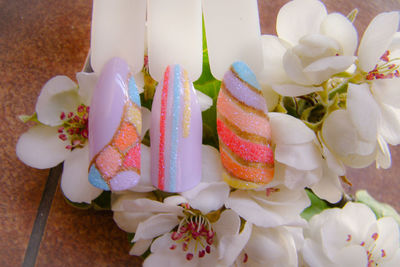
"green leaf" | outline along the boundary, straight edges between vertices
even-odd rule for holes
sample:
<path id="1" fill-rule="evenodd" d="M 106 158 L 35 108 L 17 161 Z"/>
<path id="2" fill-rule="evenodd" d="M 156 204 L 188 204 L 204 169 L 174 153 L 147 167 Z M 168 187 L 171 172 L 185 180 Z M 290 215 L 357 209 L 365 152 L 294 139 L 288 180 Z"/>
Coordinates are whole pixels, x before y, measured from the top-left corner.
<path id="1" fill-rule="evenodd" d="M 359 11 L 358 10 L 357 8 L 356 8 L 352 10 L 347 16 L 348 20 L 349 19 L 353 24 L 355 20 Z"/>
<path id="2" fill-rule="evenodd" d="M 31 122 L 29 121 L 33 122 L 40 123 L 38 120 L 36 112 L 34 114 L 30 115 L 19 115 L 18 118 L 24 123 Z"/>
<path id="3" fill-rule="evenodd" d="M 93 207 L 94 209 L 99 210 L 111 210 L 111 191 L 103 191 L 101 195 L 92 201 Z"/>
<path id="4" fill-rule="evenodd" d="M 324 210 L 330 208 L 330 207 L 327 202 L 317 197 L 311 190 L 307 189 L 306 190 L 307 194 L 312 204 L 301 213 L 301 217 L 307 220 L 308 222 L 314 215 L 318 214 Z"/>
<path id="5" fill-rule="evenodd" d="M 82 202 L 83 203 L 73 202 L 69 200 L 69 199 L 64 196 L 63 196 L 67 204 L 68 204 L 73 207 L 78 209 L 85 210 L 90 209 L 92 206 L 92 204 L 90 204 Z"/>
<path id="6" fill-rule="evenodd" d="M 377 217 L 378 218 L 385 217 L 389 216 L 394 218 L 399 225 L 400 227 L 400 216 L 395 209 L 391 206 L 385 203 L 382 203 L 376 200 L 365 190 L 360 190 L 356 192 L 356 201 L 365 204 L 370 207 Z"/>

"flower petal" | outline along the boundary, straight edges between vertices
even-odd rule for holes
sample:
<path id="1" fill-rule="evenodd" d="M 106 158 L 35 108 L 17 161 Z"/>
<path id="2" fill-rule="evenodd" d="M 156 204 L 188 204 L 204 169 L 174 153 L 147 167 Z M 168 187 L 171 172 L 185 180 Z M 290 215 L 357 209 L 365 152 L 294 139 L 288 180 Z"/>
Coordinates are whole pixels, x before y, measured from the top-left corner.
<path id="1" fill-rule="evenodd" d="M 124 231 L 130 233 L 135 233 L 139 224 L 140 223 L 144 221 L 153 215 L 152 213 L 148 212 L 136 212 L 114 211 L 113 218 L 118 227 Z"/>
<path id="2" fill-rule="evenodd" d="M 302 85 L 312 85 L 313 83 L 304 72 L 304 69 L 301 61 L 297 54 L 293 51 L 291 50 L 287 50 L 283 57 L 283 65 L 285 70 L 287 74 L 290 78 L 292 80 L 296 83 Z"/>
<path id="3" fill-rule="evenodd" d="M 342 52 L 343 55 L 350 56 L 354 55 L 357 45 L 358 41 L 358 37 L 356 29 L 352 23 L 343 15 L 339 13 L 332 13 L 327 16 L 324 20 L 321 25 L 321 33 L 332 38 L 337 41 L 341 44 Z"/>
<path id="4" fill-rule="evenodd" d="M 272 139 L 275 144 L 302 144 L 310 142 L 315 139 L 315 135 L 313 131 L 309 128 L 300 120 L 289 115 L 275 112 L 269 113 L 272 135 Z"/>
<path id="5" fill-rule="evenodd" d="M 399 22 L 399 13 L 396 11 L 392 12 L 388 12 L 382 13 L 378 15 L 372 20 L 364 33 L 359 46 L 358 55 L 361 69 L 365 71 L 369 71 L 373 69 L 375 65 L 379 60 L 379 59 L 384 53 L 388 48 L 398 28 Z"/>
<path id="6" fill-rule="evenodd" d="M 138 241 L 134 244 L 129 252 L 130 255 L 140 256 L 147 251 L 147 250 L 150 246 L 152 242 L 152 240 L 150 239 L 148 240 L 140 240 Z"/>
<path id="7" fill-rule="evenodd" d="M 253 227 L 253 230 L 249 241 L 246 246 L 246 251 L 251 259 L 257 262 L 269 263 L 273 262 L 275 266 L 298 266 L 297 261 L 297 253 L 295 244 L 292 236 L 284 227 L 268 228 Z"/>
<path id="8" fill-rule="evenodd" d="M 142 239 L 152 239 L 170 231 L 177 225 L 178 225 L 179 221 L 176 214 L 157 214 L 140 223 L 139 224 L 133 240 L 135 242 Z"/>
<path id="9" fill-rule="evenodd" d="M 202 112 L 208 109 L 213 105 L 213 101 L 212 98 L 198 90 L 195 90 L 195 92 L 197 97 L 198 103 L 199 101 L 200 108 Z"/>
<path id="10" fill-rule="evenodd" d="M 43 87 L 37 101 L 36 106 L 36 111 L 39 121 L 47 125 L 54 126 L 61 124 L 60 116 L 61 112 L 67 113 L 73 111 L 75 111 L 80 101 L 77 89 L 77 85 L 69 78 L 66 76 L 55 76 L 46 83 Z"/>
<path id="11" fill-rule="evenodd" d="M 287 75 L 283 66 L 283 57 L 286 52 L 288 44 L 287 46 L 283 41 L 276 36 L 270 35 L 262 35 L 261 37 L 263 50 L 264 68 L 260 74 L 258 78 L 260 83 L 266 83 L 270 84 L 279 83 L 277 84 L 290 82 L 290 79 Z"/>
<path id="12" fill-rule="evenodd" d="M 382 250 L 385 251 L 386 257 L 390 258 L 395 255 L 395 254 L 399 248 L 399 227 L 395 220 L 391 217 L 381 217 L 377 222 L 378 231 L 379 235 L 376 241 L 376 246 L 380 250 L 374 251 L 377 257 L 381 256 Z"/>
<path id="13" fill-rule="evenodd" d="M 213 224 L 213 228 L 217 234 L 217 236 L 220 240 L 223 236 L 235 235 L 239 234 L 240 227 L 241 225 L 241 221 L 239 215 L 234 211 L 230 209 L 227 209 L 222 212 L 218 221 Z"/>
<path id="14" fill-rule="evenodd" d="M 223 236 L 220 240 L 218 245 L 219 259 L 224 266 L 231 266 L 245 246 L 249 239 L 252 231 L 252 223 L 246 222 L 243 229 L 240 234 L 236 235 Z"/>
<path id="15" fill-rule="evenodd" d="M 335 263 L 339 266 L 367 266 L 368 264 L 365 250 L 363 247 L 356 245 L 352 245 L 354 246 L 349 246 L 345 247 L 336 254 L 335 259 L 336 259 Z"/>
<path id="16" fill-rule="evenodd" d="M 146 133 L 149 129 L 151 124 L 151 111 L 148 109 L 144 107 L 141 107 L 142 121 L 142 127 L 141 138 L 143 139 L 146 134 Z"/>
<path id="17" fill-rule="evenodd" d="M 40 169 L 44 169 L 53 167 L 64 161 L 70 152 L 70 151 L 65 148 L 66 143 L 58 138 L 57 127 L 50 127 L 43 125 L 38 125 L 32 127 L 26 132 L 20 136 L 16 146 L 16 153 L 19 159 L 26 164 L 32 167 Z"/>
<path id="18" fill-rule="evenodd" d="M 304 243 L 304 245 L 302 249 L 302 256 L 304 260 L 308 265 L 309 266 L 317 266 L 332 267 L 336 267 L 336 265 L 329 261 L 329 260 L 325 255 L 323 250 L 322 249 L 321 245 L 310 239 L 306 239 Z"/>
<path id="19" fill-rule="evenodd" d="M 190 206 L 201 211 L 204 215 L 212 211 L 217 210 L 223 206 L 225 202 L 229 195 L 230 189 L 226 183 L 222 181 L 222 182 L 207 183 L 203 183 L 203 182 L 199 184 L 194 188 L 188 191 L 181 193 L 181 195 L 188 199 Z"/>
<path id="20" fill-rule="evenodd" d="M 180 214 L 182 208 L 174 205 L 168 205 L 164 203 L 157 201 L 145 198 L 141 198 L 139 199 L 127 199 L 123 201 L 123 208 L 125 211 L 134 212 L 167 212 L 176 214 Z"/>
<path id="21" fill-rule="evenodd" d="M 391 167 L 391 155 L 388 144 L 385 141 L 382 136 L 378 135 L 378 151 L 376 160 L 376 164 L 377 168 L 380 168 L 387 169 Z"/>
<path id="22" fill-rule="evenodd" d="M 322 168 L 317 168 L 309 171 L 301 170 L 289 166 L 285 166 L 284 171 L 284 185 L 289 188 L 289 189 L 294 190 L 301 188 L 309 187 L 313 185 L 319 181 L 322 177 Z M 278 166 L 282 166 L 280 163 L 277 167 L 279 168 Z"/>
<path id="23" fill-rule="evenodd" d="M 353 124 L 355 126 L 358 133 L 363 140 L 370 141 L 375 141 L 377 134 L 377 130 L 380 114 L 379 108 L 371 93 L 370 93 L 368 84 L 355 85 L 350 83 L 348 87 L 347 98 L 347 109 Z"/>
<path id="24" fill-rule="evenodd" d="M 398 78 L 394 78 L 392 79 L 381 79 L 375 80 L 372 84 L 372 91 L 374 96 L 377 100 L 379 102 L 392 106 L 396 108 L 400 108 L 400 95 L 398 91 L 398 89 L 400 86 L 400 79 Z"/>
<path id="25" fill-rule="evenodd" d="M 68 156 L 64 162 L 63 171 L 61 179 L 61 188 L 65 197 L 74 202 L 82 202 L 91 203 L 91 201 L 99 196 L 102 192 L 104 191 L 90 184 L 88 178 L 89 154 L 88 146 L 83 147 L 85 148 L 79 149 L 74 149 Z"/>
<path id="26" fill-rule="evenodd" d="M 321 163 L 321 155 L 314 143 L 310 143 L 290 145 L 283 145 L 281 144 L 276 146 L 275 153 L 275 160 L 290 166 L 296 168 L 303 170 L 311 170 L 315 169 L 319 167 Z"/>
<path id="27" fill-rule="evenodd" d="M 274 91 L 270 85 L 266 84 L 261 84 L 261 90 L 267 105 L 268 111 L 271 112 L 275 109 L 279 102 L 280 97 L 279 94 Z"/>
<path id="28" fill-rule="evenodd" d="M 346 169 L 345 171 L 345 167 L 341 161 L 333 155 L 333 153 L 328 149 L 324 143 L 322 143 L 322 149 L 323 155 L 326 160 L 327 167 L 332 171 L 338 175 L 345 175 Z M 322 138 L 323 137 L 319 136 L 320 140 L 322 140 Z"/>
<path id="29" fill-rule="evenodd" d="M 375 145 L 375 149 L 372 153 L 368 155 L 364 155 L 352 154 L 342 158 L 343 163 L 350 167 L 355 168 L 364 168 L 370 165 L 376 158 L 376 147 Z"/>
<path id="30" fill-rule="evenodd" d="M 292 97 L 306 95 L 315 92 L 322 91 L 323 89 L 322 87 L 316 86 L 302 86 L 294 84 L 284 84 L 280 85 L 276 84 L 272 84 L 272 89 L 282 96 L 288 96 Z"/>
<path id="31" fill-rule="evenodd" d="M 79 86 L 78 93 L 81 98 L 83 104 L 89 106 L 91 102 L 92 94 L 96 85 L 98 77 L 97 73 L 93 72 L 91 73 L 83 72 L 79 72 L 76 74 L 76 78 Z"/>
<path id="32" fill-rule="evenodd" d="M 311 188 L 316 195 L 321 198 L 331 203 L 336 203 L 341 200 L 343 194 L 343 190 L 337 174 L 332 171 L 326 166 L 324 166 L 324 171 L 323 169 L 324 174 L 320 180 L 315 184 L 311 187 Z"/>
<path id="33" fill-rule="evenodd" d="M 343 110 L 336 110 L 329 115 L 326 119 L 323 125 L 322 130 L 323 137 L 326 144 L 330 150 L 341 156 L 345 156 L 355 152 L 357 147 L 357 134 L 356 130 L 353 125 L 349 115 L 347 111 Z"/>
<path id="34" fill-rule="evenodd" d="M 202 145 L 202 182 L 204 182 L 209 183 L 222 181 L 221 177 L 222 171 L 222 165 L 221 163 L 219 151 L 215 148 L 211 146 L 207 145 Z"/>
<path id="35" fill-rule="evenodd" d="M 305 0 L 301 1 L 300 0 L 296 1 L 291 1 L 284 5 L 280 10 L 277 17 L 276 28 L 279 37 L 289 42 L 294 45 L 298 42 L 301 37 L 307 35 L 307 34 L 318 33 L 320 28 L 320 25 L 325 17 L 327 16 L 327 12 L 325 6 L 321 2 L 313 0 Z"/>
<path id="36" fill-rule="evenodd" d="M 396 145 L 400 143 L 400 109 L 396 108 L 383 104 L 380 105 L 381 109 L 381 115 L 379 129 L 379 133 L 385 140 L 387 142 L 392 145 Z"/>
<path id="37" fill-rule="evenodd" d="M 353 63 L 357 57 L 351 56 L 333 56 L 331 57 L 325 57 L 314 62 L 307 66 L 304 71 L 307 76 L 309 80 L 311 80 L 313 84 L 320 84 L 325 81 L 329 79 L 333 75 L 342 72 L 349 68 Z"/>

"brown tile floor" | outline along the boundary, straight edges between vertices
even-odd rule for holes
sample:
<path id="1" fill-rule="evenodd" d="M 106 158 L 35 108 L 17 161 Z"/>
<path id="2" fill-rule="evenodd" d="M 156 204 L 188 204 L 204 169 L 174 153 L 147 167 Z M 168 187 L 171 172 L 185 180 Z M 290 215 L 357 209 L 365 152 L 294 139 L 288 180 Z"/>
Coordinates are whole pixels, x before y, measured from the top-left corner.
<path id="1" fill-rule="evenodd" d="M 33 112 L 36 99 L 43 84 L 52 77 L 59 74 L 64 74 L 74 79 L 75 73 L 81 69 L 89 47 L 91 8 L 91 1 L 43 0 L 39 1 L 21 0 L 8 1 L 0 0 L 0 99 L 1 103 L 0 122 L 0 167 L 1 171 L 0 190 L 0 266 L 18 266 L 23 263 L 39 206 L 49 173 L 49 170 L 35 170 L 24 165 L 15 157 L 15 145 L 19 135 L 29 128 L 17 120 L 18 114 L 29 114 Z M 58 187 L 55 193 L 40 246 L 37 251 L 36 266 L 87 266 L 91 265 L 104 266 L 140 266 L 140 262 L 127 254 L 129 250 L 125 234 L 113 223 L 111 214 L 106 212 L 76 210 L 66 204 Z M 359 188 L 367 188 L 380 200 L 388 202 L 400 210 L 398 195 L 400 188 L 400 180 L 398 176 L 400 169 L 400 148 L 392 148 L 393 167 L 389 170 L 378 171 L 372 166 L 365 170 L 350 170 L 349 175 L 355 185 L 347 191 L 353 192 Z M 394 0 L 364 1 L 330 0 L 324 2 L 330 11 L 339 11 L 346 14 L 356 7 L 361 9 L 355 24 L 358 30 L 362 33 L 370 20 L 379 12 L 400 9 L 400 3 Z M 263 33 L 274 33 L 274 22 L 278 8 L 287 1 L 277 1 L 259 0 L 261 25 Z"/>

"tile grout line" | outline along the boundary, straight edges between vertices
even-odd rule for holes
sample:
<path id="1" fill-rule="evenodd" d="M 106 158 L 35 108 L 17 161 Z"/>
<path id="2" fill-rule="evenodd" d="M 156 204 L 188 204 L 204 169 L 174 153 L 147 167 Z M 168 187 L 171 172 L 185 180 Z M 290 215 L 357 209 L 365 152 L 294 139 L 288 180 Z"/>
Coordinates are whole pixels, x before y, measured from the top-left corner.
<path id="1" fill-rule="evenodd" d="M 25 254 L 23 263 L 21 267 L 31 267 L 35 266 L 37 257 L 44 232 L 47 222 L 48 217 L 52 203 L 58 184 L 63 168 L 62 163 L 50 170 L 44 190 L 42 196 L 38 209 L 28 244 Z"/>

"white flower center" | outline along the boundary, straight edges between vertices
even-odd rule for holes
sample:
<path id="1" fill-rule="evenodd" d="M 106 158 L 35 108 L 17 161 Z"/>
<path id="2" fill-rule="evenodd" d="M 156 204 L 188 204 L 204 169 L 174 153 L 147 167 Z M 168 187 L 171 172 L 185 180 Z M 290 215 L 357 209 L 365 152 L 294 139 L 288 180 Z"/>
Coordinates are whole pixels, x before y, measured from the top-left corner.
<path id="1" fill-rule="evenodd" d="M 381 58 L 381 63 L 376 65 L 374 69 L 367 74 L 366 78 L 367 80 L 384 79 L 399 77 L 400 77 L 399 69 L 399 65 L 398 64 L 400 60 L 400 58 L 396 58 L 392 59 L 389 58 L 391 52 L 387 50 Z"/>
<path id="2" fill-rule="evenodd" d="M 368 267 L 373 267 L 378 266 L 380 261 L 384 258 L 386 257 L 386 253 L 384 249 L 379 249 L 381 250 L 380 251 L 376 251 L 379 250 L 376 245 L 376 241 L 379 237 L 378 233 L 373 233 L 370 238 L 371 238 L 370 243 L 369 245 L 365 245 L 368 243 L 366 241 L 362 241 L 359 245 L 365 248 L 368 262 Z M 348 234 L 346 241 L 348 242 L 352 242 L 352 238 L 351 234 Z"/>
<path id="3" fill-rule="evenodd" d="M 75 148 L 82 148 L 86 142 L 88 138 L 88 122 L 89 112 L 90 108 L 82 104 L 78 106 L 76 113 L 70 112 L 66 115 L 63 111 L 60 115 L 60 118 L 63 122 L 62 126 L 58 128 L 59 138 L 64 141 L 68 141 L 71 143 L 65 147 L 66 149 L 71 150 Z"/>
<path id="4" fill-rule="evenodd" d="M 172 232 L 171 239 L 176 242 L 169 248 L 172 250 L 177 249 L 180 245 L 182 250 L 186 253 L 186 259 L 190 261 L 196 254 L 199 258 L 203 258 L 207 254 L 211 254 L 211 246 L 214 241 L 215 232 L 214 232 L 208 219 L 204 215 L 195 213 L 189 209 L 185 209 L 184 213 L 185 217 L 181 220 L 179 225 L 176 231 Z"/>

